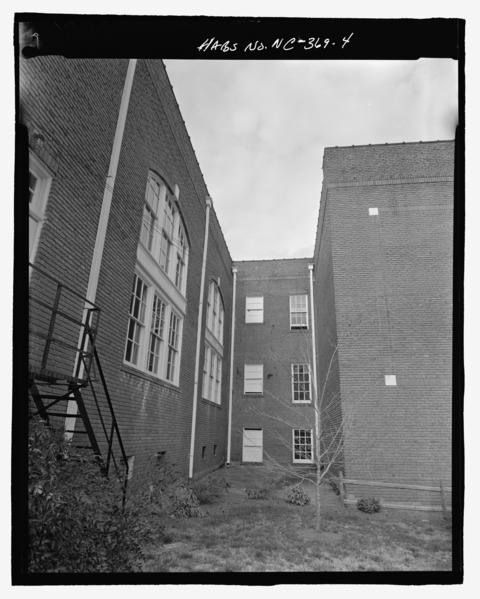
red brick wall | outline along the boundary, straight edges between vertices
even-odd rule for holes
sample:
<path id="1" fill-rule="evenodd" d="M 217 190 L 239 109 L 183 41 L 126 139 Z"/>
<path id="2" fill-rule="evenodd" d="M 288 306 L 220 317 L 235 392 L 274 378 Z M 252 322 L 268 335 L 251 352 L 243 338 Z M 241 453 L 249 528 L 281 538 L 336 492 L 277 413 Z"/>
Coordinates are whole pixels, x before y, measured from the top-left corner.
<path id="1" fill-rule="evenodd" d="M 207 189 L 162 61 L 138 60 L 135 73 L 109 218 L 96 298 L 96 302 L 102 310 L 97 346 L 127 453 L 135 456 L 136 471 L 152 453 L 163 452 L 182 474 L 188 474 L 201 268 L 204 236 Z M 38 129 L 45 135 L 47 148 L 57 162 L 36 262 L 62 281 L 75 286 L 83 295 L 86 290 L 98 221 L 127 66 L 127 60 L 65 60 L 56 56 L 25 62 L 21 94 L 22 120 L 31 130 Z M 179 386 L 172 385 L 124 364 L 124 352 L 132 285 L 142 217 L 145 188 L 149 169 L 158 172 L 173 189 L 177 184 L 180 190 L 179 202 L 189 239 L 189 258 Z M 225 325 L 225 349 L 223 367 L 222 406 L 211 406 L 199 401 L 195 455 L 195 472 L 219 467 L 224 461 L 226 435 L 229 327 Z M 231 319 L 231 259 L 215 215 L 212 209 L 206 280 L 220 277 L 227 322 Z M 202 444 L 217 445 L 217 454 L 203 461 L 199 457 Z M 204 296 L 204 314 L 206 309 L 207 284 Z"/>
<path id="2" fill-rule="evenodd" d="M 324 160 L 325 177 L 322 202 L 328 217 L 327 226 L 331 236 L 332 256 L 316 254 L 317 270 L 332 270 L 333 276 L 328 285 L 330 298 L 334 294 L 338 338 L 349 338 L 339 346 L 339 366 L 343 412 L 354 414 L 345 450 L 346 477 L 355 479 L 438 484 L 440 479 L 449 485 L 451 474 L 451 404 L 452 290 L 453 142 L 427 143 L 326 149 Z M 435 499 L 424 494 L 392 490 L 351 487 L 350 492 L 403 500 L 431 502 Z M 396 375 L 397 386 L 385 386 L 386 374 Z M 369 208 L 378 208 L 379 216 L 369 216 Z"/>
<path id="3" fill-rule="evenodd" d="M 292 405 L 291 374 L 291 363 L 311 363 L 311 330 L 290 330 L 289 295 L 309 294 L 309 259 L 304 259 L 250 261 L 234 263 L 238 267 L 236 305 L 235 357 L 235 371 L 233 401 L 232 447 L 232 461 L 242 461 L 242 437 L 244 428 L 263 428 L 264 463 L 269 463 L 271 457 L 285 464 L 292 465 L 292 428 L 314 429 L 313 413 L 310 405 Z M 244 366 L 246 364 L 264 364 L 264 392 L 262 396 L 244 396 Z M 246 296 L 264 296 L 264 323 L 245 323 L 245 301 Z"/>

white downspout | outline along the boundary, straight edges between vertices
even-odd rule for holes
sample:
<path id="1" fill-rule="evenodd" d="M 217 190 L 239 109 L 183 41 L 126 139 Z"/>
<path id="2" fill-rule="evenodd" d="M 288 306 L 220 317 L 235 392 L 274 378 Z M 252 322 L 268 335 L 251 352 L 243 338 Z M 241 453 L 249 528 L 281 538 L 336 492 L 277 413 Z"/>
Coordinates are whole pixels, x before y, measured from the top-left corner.
<path id="1" fill-rule="evenodd" d="M 210 207 L 211 208 L 212 203 L 211 197 L 206 197 L 206 215 L 203 253 L 198 313 L 197 339 L 194 378 L 193 404 L 192 411 L 191 441 L 189 459 L 189 479 L 193 479 L 194 453 L 196 425 L 198 387 L 199 385 L 199 374 L 200 356 L 203 326 L 202 320 L 203 312 L 203 301 L 205 281 L 206 262 L 208 246 Z"/>
<path id="2" fill-rule="evenodd" d="M 318 402 L 317 371 L 316 344 L 315 313 L 313 287 L 313 276 L 314 264 L 308 264 L 308 268 L 310 272 L 310 287 L 311 309 L 311 319 L 312 341 L 313 380 L 313 394 L 315 413 L 315 426 L 316 448 L 316 455 L 320 456 L 320 407 Z"/>
<path id="3" fill-rule="evenodd" d="M 316 342 L 315 315 L 314 301 L 313 286 L 313 276 L 314 264 L 308 264 L 308 268 L 310 272 L 310 286 L 311 308 L 311 317 L 312 339 L 312 347 L 313 369 L 313 375 L 314 387 L 315 399 L 317 399 L 317 370 L 316 347 Z"/>
<path id="4" fill-rule="evenodd" d="M 234 372 L 234 347 L 236 302 L 236 277 L 238 270 L 236 267 L 232 267 L 233 279 L 233 287 L 232 310 L 231 335 L 230 365 L 229 397 L 228 425 L 227 450 L 227 466 L 230 466 L 231 452 L 231 437 L 232 415 L 233 380 Z"/>
<path id="5" fill-rule="evenodd" d="M 95 302 L 100 270 L 105 242 L 111 204 L 125 127 L 127 113 L 130 99 L 137 59 L 131 59 L 128 66 L 119 112 L 110 161 L 103 197 L 89 277 L 86 298 L 89 302 Z M 77 414 L 77 405 L 75 401 L 69 401 L 67 408 L 67 414 Z M 72 431 L 75 427 L 75 418 L 65 420 L 65 428 Z M 91 307 L 87 301 L 84 308 L 83 322 L 85 322 L 87 314 L 87 309 Z M 78 376 L 82 378 L 84 371 L 83 360 L 80 364 Z M 72 374 L 74 377 L 78 366 L 79 354 L 78 353 Z M 81 327 L 78 346 L 82 343 L 83 327 Z M 66 433 L 67 438 L 71 438 L 73 433 Z"/>

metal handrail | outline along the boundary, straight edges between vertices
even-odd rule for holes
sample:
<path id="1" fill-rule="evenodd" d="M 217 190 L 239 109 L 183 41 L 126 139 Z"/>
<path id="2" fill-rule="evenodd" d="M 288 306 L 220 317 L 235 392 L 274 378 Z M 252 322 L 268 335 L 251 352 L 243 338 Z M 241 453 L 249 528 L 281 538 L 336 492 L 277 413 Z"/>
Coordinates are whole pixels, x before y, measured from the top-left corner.
<path id="1" fill-rule="evenodd" d="M 116 433 L 116 437 L 120 450 L 123 462 L 125 466 L 124 487 L 124 501 L 129 472 L 129 466 L 127 457 L 120 431 L 107 385 L 105 377 L 100 361 L 97 349 L 91 336 L 91 332 L 89 328 L 85 326 L 87 334 L 90 338 L 93 348 L 93 354 L 107 402 L 111 418 L 111 428 L 110 435 L 107 433 L 99 407 L 98 402 L 96 402 L 98 411 L 102 422 L 102 426 L 108 443 L 108 449 L 106 467 L 107 475 L 109 468 L 110 461 L 112 458 L 117 472 L 118 472 L 113 452 L 114 433 Z M 88 379 L 94 395 L 93 382 L 89 375 Z"/>

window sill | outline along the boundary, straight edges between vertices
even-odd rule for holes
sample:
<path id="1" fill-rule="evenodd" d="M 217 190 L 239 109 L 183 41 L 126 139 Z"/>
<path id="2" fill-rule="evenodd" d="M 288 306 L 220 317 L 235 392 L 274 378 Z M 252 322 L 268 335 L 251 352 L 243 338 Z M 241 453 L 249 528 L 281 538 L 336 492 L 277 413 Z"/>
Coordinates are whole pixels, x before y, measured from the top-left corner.
<path id="1" fill-rule="evenodd" d="M 212 406 L 216 408 L 221 409 L 222 407 L 221 402 L 220 404 L 208 399 L 202 397 L 201 399 L 202 403 Z"/>
<path id="2" fill-rule="evenodd" d="M 292 405 L 312 405 L 312 401 L 311 400 L 305 401 L 298 401 L 292 400 Z"/>
<path id="3" fill-rule="evenodd" d="M 262 393 L 258 392 L 260 393 L 244 393 L 243 396 L 246 397 L 264 397 L 264 393 Z"/>

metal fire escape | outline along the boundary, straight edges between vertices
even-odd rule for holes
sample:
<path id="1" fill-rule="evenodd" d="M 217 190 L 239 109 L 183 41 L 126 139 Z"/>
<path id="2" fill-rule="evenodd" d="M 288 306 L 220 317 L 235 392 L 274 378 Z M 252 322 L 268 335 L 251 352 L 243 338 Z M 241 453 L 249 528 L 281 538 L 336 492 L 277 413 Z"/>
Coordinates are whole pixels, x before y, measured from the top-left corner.
<path id="1" fill-rule="evenodd" d="M 33 401 L 30 405 L 32 415 L 39 415 L 48 423 L 60 422 L 65 424 L 65 432 L 72 440 L 72 446 L 79 449 L 92 449 L 103 473 L 108 477 L 113 467 L 122 484 L 125 497 L 129 466 L 108 388 L 95 343 L 99 324 L 100 308 L 34 265 L 30 265 L 29 309 L 29 391 Z"/>

